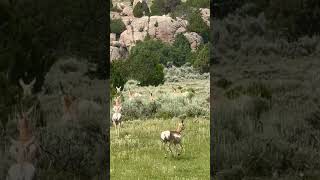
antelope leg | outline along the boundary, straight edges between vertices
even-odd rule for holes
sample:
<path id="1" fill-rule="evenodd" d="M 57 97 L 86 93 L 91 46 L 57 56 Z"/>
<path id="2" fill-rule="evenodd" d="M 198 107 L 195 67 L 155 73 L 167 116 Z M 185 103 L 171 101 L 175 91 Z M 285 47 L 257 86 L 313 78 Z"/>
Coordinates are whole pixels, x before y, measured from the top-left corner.
<path id="1" fill-rule="evenodd" d="M 165 153 L 165 157 L 167 157 L 167 152 L 168 150 L 166 148 L 166 143 L 164 142 L 162 142 L 162 148 L 164 149 Z"/>
<path id="2" fill-rule="evenodd" d="M 171 153 L 172 155 L 173 153 L 171 147 L 171 143 L 169 143 L 169 146 L 168 146 Z"/>
<path id="3" fill-rule="evenodd" d="M 185 152 L 185 150 L 182 145 L 183 144 L 179 144 L 180 148 L 180 152 L 183 152 L 181 151 Z"/>

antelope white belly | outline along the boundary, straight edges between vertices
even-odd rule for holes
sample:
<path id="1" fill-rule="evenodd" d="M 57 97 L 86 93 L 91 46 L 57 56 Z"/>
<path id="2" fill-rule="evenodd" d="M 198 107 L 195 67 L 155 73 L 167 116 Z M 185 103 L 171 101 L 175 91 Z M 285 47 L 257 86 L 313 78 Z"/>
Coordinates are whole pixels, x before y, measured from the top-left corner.
<path id="1" fill-rule="evenodd" d="M 170 136 L 170 131 L 163 131 L 161 134 L 161 138 L 164 142 L 165 141 L 169 140 Z"/>
<path id="2" fill-rule="evenodd" d="M 112 117 L 112 121 L 117 121 L 115 122 L 120 121 L 121 115 L 120 113 L 114 113 Z"/>

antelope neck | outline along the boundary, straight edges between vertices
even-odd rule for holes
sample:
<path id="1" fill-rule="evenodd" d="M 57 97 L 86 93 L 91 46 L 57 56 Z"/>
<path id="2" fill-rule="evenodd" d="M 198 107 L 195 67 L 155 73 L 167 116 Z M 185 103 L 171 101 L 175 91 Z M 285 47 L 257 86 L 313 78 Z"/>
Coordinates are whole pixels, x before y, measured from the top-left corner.
<path id="1" fill-rule="evenodd" d="M 181 127 L 178 127 L 176 131 L 176 132 L 180 134 L 182 130 Z"/>

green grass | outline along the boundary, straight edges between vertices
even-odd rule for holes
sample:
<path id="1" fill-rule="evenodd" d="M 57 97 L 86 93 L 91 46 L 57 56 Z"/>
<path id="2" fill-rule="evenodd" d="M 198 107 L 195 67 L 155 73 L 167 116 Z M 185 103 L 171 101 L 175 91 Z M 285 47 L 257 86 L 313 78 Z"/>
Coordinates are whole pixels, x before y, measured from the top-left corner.
<path id="1" fill-rule="evenodd" d="M 182 143 L 185 150 L 180 156 L 169 156 L 165 159 L 165 151 L 160 140 L 160 133 L 165 130 L 175 130 L 178 119 L 174 118 L 173 120 L 169 119 L 155 119 L 126 121 L 120 132 L 120 137 L 117 136 L 113 127 L 111 127 L 111 154 L 110 171 L 112 180 L 125 180 L 129 179 L 133 180 L 156 179 L 188 179 L 192 180 L 198 179 L 202 180 L 210 178 L 210 123 L 209 119 L 191 118 L 187 118 L 185 121 L 185 129 L 182 133 L 183 137 Z"/>

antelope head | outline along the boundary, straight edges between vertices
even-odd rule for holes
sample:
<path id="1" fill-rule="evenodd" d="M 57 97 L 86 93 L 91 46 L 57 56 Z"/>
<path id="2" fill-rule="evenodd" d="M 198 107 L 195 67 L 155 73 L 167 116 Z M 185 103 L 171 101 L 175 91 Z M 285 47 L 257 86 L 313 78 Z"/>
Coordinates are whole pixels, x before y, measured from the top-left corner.
<path id="1" fill-rule="evenodd" d="M 25 83 L 20 77 L 19 82 L 19 83 L 23 90 L 23 97 L 31 96 L 32 95 L 32 91 L 33 87 L 36 82 L 36 78 L 33 79 L 29 84 L 25 84 Z"/>
<path id="2" fill-rule="evenodd" d="M 26 112 L 21 112 L 19 116 L 18 114 L 18 119 L 17 128 L 19 132 L 19 140 L 23 142 L 29 141 L 32 136 L 32 133 L 28 117 L 31 113 L 33 109 L 33 107 L 32 107 Z"/>
<path id="3" fill-rule="evenodd" d="M 184 120 L 181 120 L 181 122 L 179 122 L 177 128 L 176 132 L 180 133 L 185 129 Z"/>
<path id="4" fill-rule="evenodd" d="M 154 97 L 152 92 L 150 92 L 150 101 L 155 101 L 155 97 Z"/>

